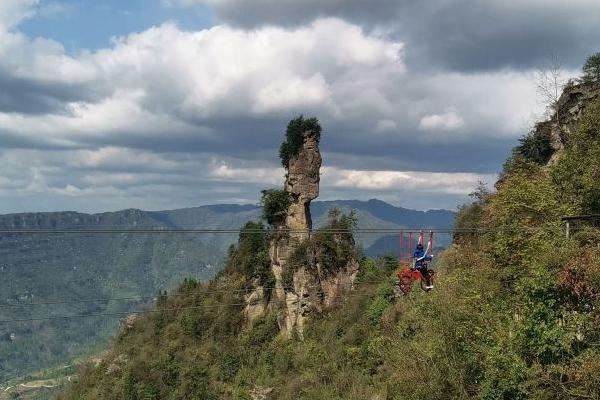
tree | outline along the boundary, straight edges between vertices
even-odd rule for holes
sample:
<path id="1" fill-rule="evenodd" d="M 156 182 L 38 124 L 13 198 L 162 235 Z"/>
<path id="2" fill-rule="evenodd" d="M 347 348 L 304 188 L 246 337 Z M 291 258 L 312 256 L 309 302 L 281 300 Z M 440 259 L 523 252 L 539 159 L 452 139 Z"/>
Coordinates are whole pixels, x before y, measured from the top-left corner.
<path id="1" fill-rule="evenodd" d="M 560 59 L 556 54 L 553 54 L 546 65 L 538 69 L 537 76 L 537 91 L 545 106 L 549 117 L 554 116 L 554 122 L 560 130 L 559 109 L 559 100 L 563 90 L 567 82 L 563 77 L 562 63 Z"/>
<path id="2" fill-rule="evenodd" d="M 542 130 L 538 132 L 533 131 L 519 139 L 519 144 L 513 150 L 513 154 L 517 156 L 521 156 L 540 165 L 546 165 L 554 153 L 550 138 L 547 131 Z"/>
<path id="3" fill-rule="evenodd" d="M 290 159 L 298 155 L 304 143 L 304 136 L 307 132 L 311 132 L 315 137 L 317 142 L 320 142 L 321 128 L 318 119 L 314 117 L 306 119 L 302 115 L 291 120 L 288 125 L 286 131 L 286 140 L 281 144 L 280 151 L 280 156 L 282 164 L 285 168 L 289 168 L 289 163 Z"/>
<path id="4" fill-rule="evenodd" d="M 285 221 L 288 209 L 291 203 L 290 194 L 284 190 L 274 189 L 262 190 L 261 202 L 263 209 L 263 217 L 267 222 L 268 224 L 273 226 L 281 224 Z"/>
<path id="5" fill-rule="evenodd" d="M 583 80 L 586 82 L 600 82 L 600 52 L 591 55 L 587 58 L 585 63 L 582 69 L 583 73 Z"/>

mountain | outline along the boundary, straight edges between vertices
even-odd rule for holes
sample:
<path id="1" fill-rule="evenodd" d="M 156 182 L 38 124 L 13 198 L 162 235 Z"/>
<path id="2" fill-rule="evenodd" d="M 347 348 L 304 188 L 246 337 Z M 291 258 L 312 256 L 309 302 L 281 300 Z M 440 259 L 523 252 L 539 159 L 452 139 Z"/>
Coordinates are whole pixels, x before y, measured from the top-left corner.
<path id="1" fill-rule="evenodd" d="M 159 290 L 170 290 L 185 278 L 210 279 L 221 269 L 228 247 L 237 241 L 237 234 L 152 233 L 148 234 L 119 233 L 83 234 L 65 233 L 29 234 L 0 234 L 0 320 L 30 319 L 74 315 L 114 314 L 110 316 L 90 316 L 76 320 L 61 319 L 17 322 L 0 322 L 0 382 L 64 362 L 98 348 L 116 331 L 122 314 L 149 304 Z M 124 229 L 238 229 L 248 221 L 261 219 L 260 207 L 253 205 L 210 205 L 184 209 L 161 211 L 126 210 L 99 214 L 88 214 L 73 212 L 34 213 L 0 215 L 0 230 L 27 229 L 31 230 Z M 359 227 L 395 229 L 408 226 L 447 227 L 452 225 L 455 213 L 445 210 L 421 212 L 393 206 L 378 200 L 362 201 L 343 200 L 327 202 L 313 202 L 312 211 L 317 226 L 325 223 L 329 209 L 336 207 L 345 210 L 356 210 Z M 397 252 L 397 240 L 392 239 L 383 246 L 378 242 L 384 235 L 363 233 L 357 238 L 368 254 Z M 65 303 L 65 299 L 115 299 L 99 301 Z M 55 304 L 27 305 L 48 302 Z"/>
<path id="2" fill-rule="evenodd" d="M 473 203 L 460 207 L 456 220 L 457 232 L 452 246 L 442 252 L 436 265 L 435 288 L 424 293 L 417 284 L 404 296 L 395 296 L 392 282 L 397 263 L 386 258 L 362 259 L 350 291 L 327 292 L 342 281 L 337 279 L 351 253 L 337 248 L 343 241 L 333 235 L 312 235 L 285 255 L 267 251 L 281 236 L 243 235 L 230 253 L 226 270 L 208 283 L 184 281 L 173 296 L 160 296 L 155 305 L 155 313 L 141 316 L 123 328 L 114 343 L 100 359 L 83 367 L 59 398 L 63 400 L 102 399 L 388 399 L 393 400 L 444 399 L 559 399 L 600 399 L 600 234 L 597 217 L 600 212 L 600 75 L 596 81 L 570 85 L 562 96 L 573 96 L 572 101 L 560 100 L 556 115 L 549 121 L 553 134 L 541 126 L 522 139 L 508 159 L 494 193 L 480 187 Z M 259 274 L 275 255 L 294 269 L 271 269 L 295 291 L 306 286 L 296 273 L 308 271 L 330 282 L 318 282 L 319 292 L 292 296 L 283 286 L 266 295 Z M 299 313 L 312 303 L 316 305 L 297 330 L 283 330 L 293 308 Z M 562 216 L 578 215 L 566 236 Z M 368 213 L 378 219 L 387 208 L 376 204 Z M 248 318 L 247 309 L 259 307 L 261 314 L 255 319 Z M 241 295 L 250 286 L 253 296 Z M 286 300 L 278 304 L 272 300 L 280 296 Z M 482 229 L 479 235 L 467 230 L 473 228 Z M 553 141 L 554 132 L 562 142 Z"/>

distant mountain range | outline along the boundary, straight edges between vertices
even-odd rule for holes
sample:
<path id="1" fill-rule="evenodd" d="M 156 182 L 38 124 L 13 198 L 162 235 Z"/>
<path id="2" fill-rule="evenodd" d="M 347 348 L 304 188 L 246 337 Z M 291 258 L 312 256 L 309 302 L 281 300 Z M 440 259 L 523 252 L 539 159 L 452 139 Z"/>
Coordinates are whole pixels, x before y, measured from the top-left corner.
<path id="1" fill-rule="evenodd" d="M 31 319 L 69 315 L 115 314 L 75 319 L 59 319 L 0 323 L 0 383 L 12 377 L 67 361 L 102 344 L 116 330 L 119 315 L 143 306 L 161 289 L 170 289 L 186 277 L 208 279 L 220 270 L 227 248 L 237 240 L 237 234 L 152 233 L 148 234 L 117 233 L 85 234 L 61 233 L 41 234 L 0 234 L 0 320 Z M 0 229 L 223 229 L 237 229 L 247 221 L 260 219 L 261 211 L 257 205 L 211 205 L 167 211 L 143 211 L 134 209 L 98 214 L 69 212 L 33 213 L 0 215 Z M 394 206 L 379 200 L 360 201 L 342 200 L 338 201 L 313 202 L 312 211 L 315 227 L 324 224 L 330 209 L 336 207 L 343 211 L 356 210 L 359 228 L 448 227 L 453 225 L 454 213 L 448 210 L 416 211 Z M 357 239 L 368 256 L 398 252 L 397 237 L 388 235 L 359 233 Z M 65 302 L 64 299 L 116 299 L 85 302 Z M 449 237 L 440 237 L 439 245 L 448 244 Z M 147 299 L 136 300 L 139 295 Z"/>

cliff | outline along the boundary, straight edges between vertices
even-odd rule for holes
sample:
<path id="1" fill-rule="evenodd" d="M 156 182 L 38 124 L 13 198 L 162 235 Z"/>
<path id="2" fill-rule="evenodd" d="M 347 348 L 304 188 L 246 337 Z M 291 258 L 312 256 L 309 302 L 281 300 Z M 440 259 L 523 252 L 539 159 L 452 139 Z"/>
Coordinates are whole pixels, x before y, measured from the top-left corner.
<path id="1" fill-rule="evenodd" d="M 568 145 L 569 139 L 575 131 L 587 107 L 600 97 L 600 85 L 594 82 L 583 82 L 577 83 L 570 81 L 565 87 L 554 107 L 555 109 L 549 119 L 539 122 L 535 125 L 533 135 L 538 138 L 549 141 L 553 153 L 550 159 L 550 164 L 555 161 L 557 153 Z"/>
<path id="2" fill-rule="evenodd" d="M 306 317 L 315 311 L 321 312 L 335 304 L 351 289 L 359 268 L 357 257 L 354 251 L 355 244 L 352 235 L 337 233 L 326 237 L 336 253 L 346 252 L 346 257 L 337 257 L 335 266 L 326 265 L 322 240 L 328 232 L 324 230 L 315 234 L 312 230 L 310 203 L 319 196 L 320 170 L 322 159 L 319 148 L 320 126 L 312 120 L 305 120 L 300 117 L 300 124 L 298 119 L 291 122 L 284 147 L 289 143 L 296 143 L 296 149 L 287 153 L 284 163 L 286 170 L 284 190 L 289 199 L 282 223 L 274 223 L 275 232 L 269 243 L 269 253 L 271 269 L 275 283 L 274 295 L 272 299 L 267 298 L 267 289 L 255 280 L 255 288 L 247 296 L 246 317 L 251 321 L 263 315 L 268 311 L 276 312 L 280 329 L 283 335 L 289 337 L 295 332 L 302 337 Z M 342 216 L 334 213 L 330 219 L 329 226 L 340 223 Z M 297 128 L 290 133 L 290 127 Z"/>

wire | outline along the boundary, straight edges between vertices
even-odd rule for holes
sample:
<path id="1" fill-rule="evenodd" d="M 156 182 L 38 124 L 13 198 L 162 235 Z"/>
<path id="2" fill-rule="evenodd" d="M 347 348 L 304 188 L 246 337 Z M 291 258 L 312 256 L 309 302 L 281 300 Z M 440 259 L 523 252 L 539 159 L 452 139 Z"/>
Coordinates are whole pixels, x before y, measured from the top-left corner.
<path id="1" fill-rule="evenodd" d="M 245 229 L 9 229 L 0 229 L 0 234 L 109 234 L 183 234 L 187 233 L 194 234 L 244 234 L 277 232 L 282 233 L 381 233 L 395 234 L 425 231 L 423 232 L 446 233 L 471 233 L 504 232 L 533 231 L 539 230 L 544 231 L 556 230 L 556 227 L 508 227 L 486 228 L 482 227 L 464 228 L 435 228 L 423 227 L 421 228 L 366 228 L 344 229 L 335 229 L 327 228 L 311 230 L 307 229 L 279 229 L 275 230 Z M 572 227 L 571 230 L 583 229 L 585 228 Z"/>
<path id="2" fill-rule="evenodd" d="M 100 302 L 127 301 L 139 301 L 157 299 L 161 295 L 154 295 L 152 296 L 140 296 L 128 297 L 108 298 L 86 299 L 59 299 L 45 302 L 14 304 L 0 304 L 0 308 L 22 308 L 36 306 L 41 306 L 67 304 L 91 303 Z M 188 296 L 196 294 L 236 293 L 242 293 L 256 290 L 256 288 L 248 288 L 244 289 L 232 289 L 210 290 L 187 293 L 166 294 L 166 298 Z M 384 283 L 384 281 L 364 281 L 337 285 L 340 286 L 355 286 L 367 284 L 373 284 Z M 279 286 L 274 286 L 272 287 L 262 287 L 263 290 L 275 290 L 280 289 L 287 290 L 294 289 L 291 287 Z M 306 285 L 307 288 L 319 287 L 321 285 Z"/>
<path id="3" fill-rule="evenodd" d="M 101 313 L 82 315 L 65 315 L 41 317 L 26 318 L 18 319 L 0 320 L 0 323 L 31 322 L 36 321 L 64 319 L 87 318 L 106 316 L 119 316 L 137 314 L 157 313 L 167 311 L 178 311 L 194 309 L 219 307 L 230 306 L 237 306 L 247 304 L 245 303 L 232 303 L 228 304 L 222 304 L 213 306 L 209 305 L 185 307 L 168 309 L 162 309 L 137 311 L 106 313 Z"/>
<path id="4" fill-rule="evenodd" d="M 247 305 L 247 302 L 241 302 L 239 303 L 226 303 L 211 305 L 206 305 L 163 309 L 136 311 L 122 312 L 102 313 L 79 315 L 62 315 L 14 319 L 0 320 L 0 324 L 10 323 L 44 321 L 48 320 L 73 319 L 99 317 L 107 317 L 135 315 L 143 314 L 167 312 L 182 311 L 196 309 L 205 309 L 226 307 L 241 306 Z M 352 292 L 345 294 L 345 298 L 351 297 L 370 296 L 374 295 L 371 293 L 364 293 Z M 316 293 L 319 294 L 324 294 L 323 290 Z M 386 282 L 377 282 L 381 284 Z"/>

